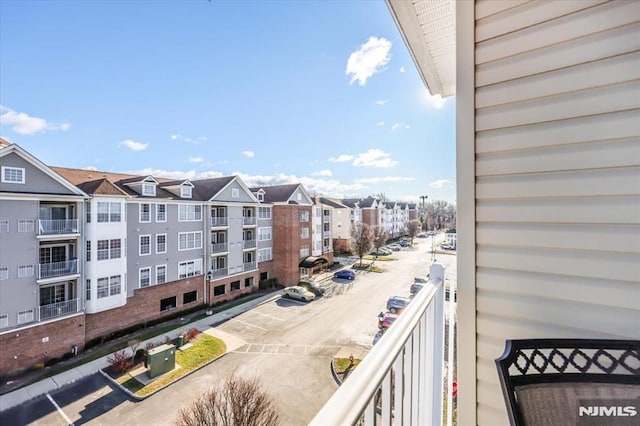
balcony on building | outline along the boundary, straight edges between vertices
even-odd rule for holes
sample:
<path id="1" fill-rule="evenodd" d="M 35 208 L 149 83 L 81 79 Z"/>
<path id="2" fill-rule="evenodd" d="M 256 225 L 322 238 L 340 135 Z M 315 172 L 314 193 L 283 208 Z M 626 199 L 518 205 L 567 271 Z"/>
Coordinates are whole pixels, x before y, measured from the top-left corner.
<path id="1" fill-rule="evenodd" d="M 227 253 L 229 250 L 228 243 L 226 242 L 222 242 L 224 243 L 211 243 L 211 255 L 218 255 L 223 253 Z"/>
<path id="2" fill-rule="evenodd" d="M 207 274 L 208 279 L 211 280 L 220 279 L 218 278 L 226 277 L 228 274 L 228 269 L 226 268 L 214 268 L 216 269 L 211 269 Z"/>
<path id="3" fill-rule="evenodd" d="M 250 262 L 244 262 L 243 265 L 243 271 L 245 272 L 255 270 L 257 269 L 257 263 L 256 261 L 252 261 Z"/>
<path id="4" fill-rule="evenodd" d="M 211 222 L 211 228 L 218 227 L 228 227 L 229 220 L 228 219 L 227 211 L 225 207 L 219 207 L 213 206 L 211 209 L 211 216 L 210 214 Z"/>
<path id="5" fill-rule="evenodd" d="M 332 424 L 357 425 L 397 424 L 436 425 L 443 424 L 443 398 L 448 400 L 448 408 L 452 406 L 449 392 L 442 392 L 446 384 L 453 381 L 444 379 L 449 354 L 445 354 L 444 281 L 444 268 L 435 262 L 430 271 L 433 278 L 415 297 L 388 331 L 383 334 L 371 350 L 315 416 L 310 425 L 321 426 Z M 445 415 L 451 416 L 450 410 Z M 449 337 L 453 335 L 450 330 Z"/>
<path id="6" fill-rule="evenodd" d="M 43 321 L 61 317 L 73 314 L 79 312 L 81 306 L 80 302 L 78 298 L 67 300 L 39 306 L 39 321 Z"/>
<path id="7" fill-rule="evenodd" d="M 39 209 L 38 230 L 37 235 L 38 239 L 46 239 L 67 238 L 78 237 L 80 234 L 80 222 L 76 215 L 76 209 L 75 204 L 57 204 L 41 202 Z"/>
<path id="8" fill-rule="evenodd" d="M 59 280 L 74 279 L 79 276 L 78 265 L 77 259 L 76 259 L 44 263 L 38 263 L 38 281 L 51 280 Z"/>
<path id="9" fill-rule="evenodd" d="M 246 239 L 244 240 L 243 241 L 243 249 L 255 249 L 257 246 L 257 240 L 255 239 Z"/>

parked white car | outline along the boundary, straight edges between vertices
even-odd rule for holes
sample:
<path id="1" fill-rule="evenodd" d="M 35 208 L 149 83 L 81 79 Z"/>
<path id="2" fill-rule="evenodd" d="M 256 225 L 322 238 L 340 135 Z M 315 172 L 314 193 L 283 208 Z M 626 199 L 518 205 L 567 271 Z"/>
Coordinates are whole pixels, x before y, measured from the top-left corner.
<path id="1" fill-rule="evenodd" d="M 311 301 L 315 299 L 315 295 L 301 286 L 293 286 L 291 287 L 286 287 L 283 291 L 284 296 L 294 299 L 300 300 L 306 302 Z"/>

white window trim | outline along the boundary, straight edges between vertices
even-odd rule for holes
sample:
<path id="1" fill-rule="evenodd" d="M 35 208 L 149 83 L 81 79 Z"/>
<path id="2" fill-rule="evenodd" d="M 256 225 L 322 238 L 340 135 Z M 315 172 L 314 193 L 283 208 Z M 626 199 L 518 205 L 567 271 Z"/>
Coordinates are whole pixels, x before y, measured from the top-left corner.
<path id="1" fill-rule="evenodd" d="M 0 315 L 0 329 L 8 327 L 8 314 L 2 314 L 4 315 Z"/>
<path id="2" fill-rule="evenodd" d="M 184 185 L 182 186 L 181 187 L 181 198 L 192 198 L 192 189 L 194 189 L 190 186 Z"/>
<path id="3" fill-rule="evenodd" d="M 147 288 L 152 286 L 151 275 L 151 267 L 145 267 L 139 269 L 138 280 L 138 288 Z M 146 270 L 147 272 L 148 270 L 148 276 L 149 284 L 146 286 L 142 286 L 141 280 L 142 272 Z"/>
<path id="4" fill-rule="evenodd" d="M 9 278 L 9 268 L 7 267 L 0 267 L 0 280 L 8 280 Z"/>
<path id="5" fill-rule="evenodd" d="M 168 272 L 167 265 L 165 264 L 161 265 L 156 265 L 155 270 L 155 281 L 156 285 L 161 284 L 167 283 L 168 282 L 167 277 L 167 270 Z M 158 282 L 158 269 L 164 267 L 164 275 L 165 277 L 163 282 L 161 283 Z"/>
<path id="6" fill-rule="evenodd" d="M 18 268 L 17 277 L 20 278 L 25 278 L 29 277 L 34 276 L 35 272 L 35 269 L 33 264 L 29 264 L 31 265 L 19 265 Z"/>
<path id="7" fill-rule="evenodd" d="M 142 184 L 141 193 L 141 195 L 146 196 L 155 196 L 156 194 L 156 184 L 146 182 Z M 145 192 L 145 188 L 146 189 L 151 187 L 151 191 L 148 193 Z"/>
<path id="8" fill-rule="evenodd" d="M 2 166 L 1 169 L 1 183 L 6 183 L 25 184 L 26 180 L 26 175 L 25 168 L 16 167 L 8 166 Z M 20 170 L 21 172 L 22 180 L 20 181 L 6 180 L 5 177 L 5 171 L 7 171 L 8 170 Z"/>
<path id="9" fill-rule="evenodd" d="M 139 235 L 139 256 L 146 256 L 151 255 L 152 250 L 151 249 L 151 235 L 149 234 L 142 234 L 144 235 Z M 149 249 L 148 253 L 142 253 L 142 238 L 144 237 L 148 237 L 149 239 Z"/>
<path id="10" fill-rule="evenodd" d="M 199 204 L 178 204 L 178 222 L 197 222 L 202 221 L 203 213 L 203 206 Z M 194 219 L 181 218 L 181 210 L 183 207 L 185 210 L 185 216 L 188 217 L 190 212 L 189 213 L 190 208 L 193 208 L 193 213 Z M 196 207 L 200 207 L 200 217 L 196 219 Z"/>
<path id="11" fill-rule="evenodd" d="M 167 222 L 167 204 L 165 203 L 159 203 L 157 204 L 156 205 L 156 222 L 161 223 Z M 159 211 L 158 207 L 160 206 L 164 206 L 164 220 L 162 220 L 158 219 L 159 215 Z"/>
<path id="12" fill-rule="evenodd" d="M 0 220 L 0 233 L 6 233 L 10 232 L 10 221 L 8 220 Z"/>
<path id="13" fill-rule="evenodd" d="M 203 240 L 202 231 L 193 231 L 189 232 L 179 232 L 178 235 L 178 251 L 184 251 L 191 250 L 200 249 L 202 248 Z M 191 247 L 181 248 L 180 243 L 180 239 L 181 235 L 188 235 L 193 233 L 194 237 L 193 239 L 194 243 L 194 247 Z M 195 242 L 196 240 L 195 236 L 196 234 L 200 234 L 200 244 L 199 246 L 195 246 Z"/>
<path id="14" fill-rule="evenodd" d="M 18 222 L 18 232 L 21 233 L 28 233 L 35 232 L 35 221 L 32 219 L 19 219 Z"/>
<path id="15" fill-rule="evenodd" d="M 237 188 L 232 188 L 231 191 L 231 197 L 234 198 L 239 198 L 239 189 Z"/>
<path id="16" fill-rule="evenodd" d="M 156 246 L 156 254 L 167 253 L 167 246 L 168 244 L 167 235 L 166 233 L 162 233 L 160 234 L 156 234 L 155 242 Z M 159 236 L 164 236 L 164 251 L 159 251 L 158 248 L 158 237 L 161 237 Z"/>
<path id="17" fill-rule="evenodd" d="M 139 206 L 139 222 L 142 223 L 150 223 L 151 221 L 151 203 L 140 203 Z M 144 205 L 148 205 L 149 207 L 149 219 L 147 220 L 142 220 L 143 212 L 142 206 Z"/>

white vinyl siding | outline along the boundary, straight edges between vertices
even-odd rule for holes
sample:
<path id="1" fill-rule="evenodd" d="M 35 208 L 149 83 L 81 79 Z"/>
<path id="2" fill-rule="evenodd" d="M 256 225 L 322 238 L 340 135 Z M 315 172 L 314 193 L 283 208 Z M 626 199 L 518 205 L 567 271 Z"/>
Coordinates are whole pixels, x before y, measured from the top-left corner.
<path id="1" fill-rule="evenodd" d="M 504 401 L 493 360 L 503 352 L 505 339 L 569 337 L 640 339 L 640 237 L 640 74 L 639 2 L 531 2 L 521 3 L 485 1 L 476 3 L 475 54 L 475 152 L 476 334 L 477 424 L 507 424 Z"/>

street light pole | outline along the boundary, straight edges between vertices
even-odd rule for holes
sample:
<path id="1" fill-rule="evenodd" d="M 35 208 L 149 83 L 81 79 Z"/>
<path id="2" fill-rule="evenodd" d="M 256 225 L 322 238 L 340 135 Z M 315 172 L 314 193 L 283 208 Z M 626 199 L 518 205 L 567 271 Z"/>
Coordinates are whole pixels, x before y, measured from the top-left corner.
<path id="1" fill-rule="evenodd" d="M 425 204 L 425 200 L 429 198 L 428 197 L 427 195 L 421 195 L 423 196 L 418 197 L 422 199 L 422 203 L 423 217 L 425 218 L 425 222 L 424 227 L 428 229 L 426 225 L 427 223 L 426 211 Z M 425 230 L 427 229 L 422 229 Z"/>

